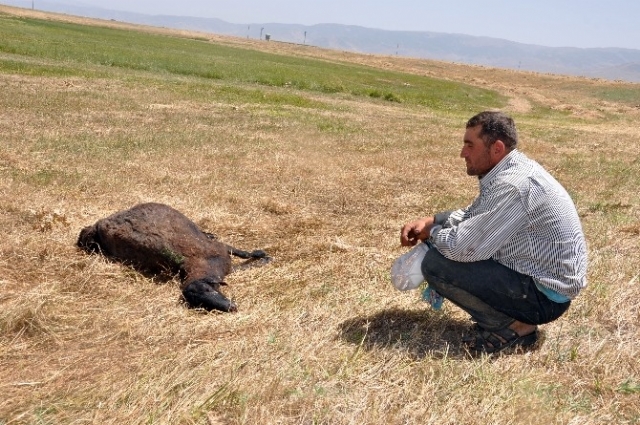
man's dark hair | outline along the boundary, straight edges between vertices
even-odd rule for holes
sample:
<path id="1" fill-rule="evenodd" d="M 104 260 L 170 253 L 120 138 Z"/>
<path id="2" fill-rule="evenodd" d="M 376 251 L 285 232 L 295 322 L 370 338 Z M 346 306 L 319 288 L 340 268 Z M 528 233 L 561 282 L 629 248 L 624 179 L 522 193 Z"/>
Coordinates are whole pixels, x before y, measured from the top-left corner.
<path id="1" fill-rule="evenodd" d="M 518 137 L 515 124 L 512 118 L 502 112 L 492 111 L 484 111 L 472 117 L 466 124 L 466 128 L 471 128 L 480 125 L 481 127 L 480 136 L 483 140 L 486 146 L 488 147 L 500 139 L 503 143 L 509 152 L 517 147 Z"/>

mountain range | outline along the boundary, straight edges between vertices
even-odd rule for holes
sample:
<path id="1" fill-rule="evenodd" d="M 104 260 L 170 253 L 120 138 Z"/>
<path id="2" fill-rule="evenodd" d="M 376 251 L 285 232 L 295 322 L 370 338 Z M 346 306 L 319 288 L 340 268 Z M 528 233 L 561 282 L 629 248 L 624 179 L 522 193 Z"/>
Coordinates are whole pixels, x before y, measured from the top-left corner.
<path id="1" fill-rule="evenodd" d="M 511 69 L 635 82 L 640 82 L 640 50 L 619 48 L 594 48 L 550 47 L 520 43 L 494 38 L 435 32 L 393 31 L 338 24 L 320 24 L 308 26 L 294 24 L 262 23 L 235 24 L 212 18 L 140 14 L 54 1 L 37 1 L 37 10 L 161 27 L 189 30 L 240 37 L 268 39 L 272 41 L 304 44 L 325 48 L 361 53 L 410 57 Z M 3 4 L 28 8 L 27 1 L 5 0 Z"/>

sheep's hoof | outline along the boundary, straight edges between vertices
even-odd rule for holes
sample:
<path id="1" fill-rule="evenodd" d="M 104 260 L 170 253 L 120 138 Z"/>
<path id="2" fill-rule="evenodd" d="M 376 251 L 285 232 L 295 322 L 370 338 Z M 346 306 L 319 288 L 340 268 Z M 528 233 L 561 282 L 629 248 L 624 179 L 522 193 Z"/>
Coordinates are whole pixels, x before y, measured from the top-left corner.
<path id="1" fill-rule="evenodd" d="M 251 258 L 268 258 L 268 254 L 265 251 L 261 250 L 255 250 L 250 253 Z"/>

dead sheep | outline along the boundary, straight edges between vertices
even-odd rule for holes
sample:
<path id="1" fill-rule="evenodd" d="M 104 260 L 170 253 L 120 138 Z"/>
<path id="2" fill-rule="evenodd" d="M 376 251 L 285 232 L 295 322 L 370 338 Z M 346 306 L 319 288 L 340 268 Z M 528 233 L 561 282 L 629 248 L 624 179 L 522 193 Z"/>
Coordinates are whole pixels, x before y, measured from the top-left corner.
<path id="1" fill-rule="evenodd" d="M 265 263 L 272 259 L 263 251 L 257 250 L 249 252 L 236 249 L 217 240 L 214 236 L 199 229 L 196 224 L 178 211 L 167 205 L 156 203 L 142 203 L 99 220 L 94 224 L 82 229 L 77 242 L 77 246 L 88 253 L 100 253 L 110 258 L 127 264 L 143 272 L 153 274 L 179 274 L 182 282 L 181 288 L 184 299 L 191 307 L 228 312 L 237 311 L 237 305 L 220 292 L 220 287 L 226 285 L 225 278 L 232 270 L 231 255 L 249 260 L 243 266 L 256 262 Z"/>

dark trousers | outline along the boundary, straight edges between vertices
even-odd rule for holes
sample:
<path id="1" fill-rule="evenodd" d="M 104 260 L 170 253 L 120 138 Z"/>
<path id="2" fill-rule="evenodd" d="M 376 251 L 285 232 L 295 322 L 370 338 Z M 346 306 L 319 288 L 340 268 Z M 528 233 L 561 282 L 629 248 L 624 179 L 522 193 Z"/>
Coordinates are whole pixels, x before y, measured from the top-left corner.
<path id="1" fill-rule="evenodd" d="M 492 260 L 466 263 L 453 261 L 446 258 L 436 249 L 432 248 L 427 253 L 422 263 L 422 271 L 428 284 L 445 298 L 449 300 L 470 314 L 475 321 L 486 330 L 492 331 L 508 327 L 516 320 L 533 325 L 548 323 L 558 318 L 568 309 L 570 302 L 562 303 L 553 302 L 538 290 L 532 278 L 512 270 Z"/>

